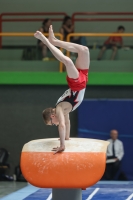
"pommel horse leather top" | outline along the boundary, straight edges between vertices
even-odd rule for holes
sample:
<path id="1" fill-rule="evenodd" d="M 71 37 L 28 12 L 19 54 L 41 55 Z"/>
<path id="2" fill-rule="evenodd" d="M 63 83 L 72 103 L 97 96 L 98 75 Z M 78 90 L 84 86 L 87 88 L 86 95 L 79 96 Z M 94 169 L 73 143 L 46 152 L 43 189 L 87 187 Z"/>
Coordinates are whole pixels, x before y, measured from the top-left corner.
<path id="1" fill-rule="evenodd" d="M 21 169 L 24 176 L 28 182 L 37 187 L 48 188 L 86 188 L 94 184 L 99 181 L 103 174 L 105 169 L 106 159 L 106 151 L 108 143 L 107 141 L 98 140 L 92 139 L 74 138 L 70 138 L 70 140 L 65 141 L 66 148 L 64 152 L 55 154 L 51 150 L 59 145 L 59 142 L 57 138 L 50 139 L 44 139 L 34 140 L 29 142 L 25 144 L 22 150 L 21 157 Z"/>

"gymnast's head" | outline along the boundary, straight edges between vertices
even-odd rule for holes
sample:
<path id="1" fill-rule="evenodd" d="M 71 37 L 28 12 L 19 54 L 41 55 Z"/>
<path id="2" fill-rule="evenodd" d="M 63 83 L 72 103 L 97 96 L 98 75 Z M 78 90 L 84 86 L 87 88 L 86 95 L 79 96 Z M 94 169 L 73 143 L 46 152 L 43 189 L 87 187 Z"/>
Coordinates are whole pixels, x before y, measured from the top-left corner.
<path id="1" fill-rule="evenodd" d="M 55 126 L 59 125 L 59 121 L 56 115 L 56 111 L 55 108 L 46 108 L 45 111 L 44 109 L 42 113 L 44 121 L 46 125 L 57 125 Z"/>

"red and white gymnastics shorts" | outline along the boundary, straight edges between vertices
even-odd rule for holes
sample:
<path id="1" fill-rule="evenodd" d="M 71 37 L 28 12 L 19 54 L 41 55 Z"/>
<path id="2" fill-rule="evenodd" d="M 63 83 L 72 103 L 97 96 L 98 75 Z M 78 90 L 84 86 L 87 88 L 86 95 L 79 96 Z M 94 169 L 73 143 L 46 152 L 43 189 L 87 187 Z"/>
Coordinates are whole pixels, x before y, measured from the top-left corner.
<path id="1" fill-rule="evenodd" d="M 68 84 L 69 88 L 73 91 L 79 91 L 83 89 L 84 88 L 86 88 L 86 85 L 88 81 L 88 70 L 90 69 L 78 69 L 79 73 L 79 77 L 77 79 L 69 78 L 67 75 L 67 79 L 66 77 Z"/>

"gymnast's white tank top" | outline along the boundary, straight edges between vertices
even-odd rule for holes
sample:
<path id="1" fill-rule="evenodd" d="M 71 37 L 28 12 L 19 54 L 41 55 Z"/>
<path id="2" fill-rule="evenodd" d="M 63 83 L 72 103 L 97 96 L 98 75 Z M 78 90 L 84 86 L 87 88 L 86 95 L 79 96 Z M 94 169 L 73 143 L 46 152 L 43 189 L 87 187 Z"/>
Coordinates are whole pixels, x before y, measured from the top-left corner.
<path id="1" fill-rule="evenodd" d="M 56 106 L 61 102 L 68 102 L 72 105 L 72 109 L 71 112 L 75 110 L 81 103 L 83 100 L 85 92 L 85 88 L 79 91 L 73 91 L 70 89 L 66 90 L 64 94 L 59 98 L 56 104 Z"/>

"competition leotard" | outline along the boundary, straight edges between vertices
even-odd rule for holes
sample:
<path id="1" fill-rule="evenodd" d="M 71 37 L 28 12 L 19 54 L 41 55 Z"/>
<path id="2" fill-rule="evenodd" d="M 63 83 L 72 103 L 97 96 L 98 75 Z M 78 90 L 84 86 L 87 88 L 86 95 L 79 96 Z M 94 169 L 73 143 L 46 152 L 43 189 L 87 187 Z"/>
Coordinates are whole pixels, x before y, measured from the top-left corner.
<path id="1" fill-rule="evenodd" d="M 81 89 L 83 90 L 78 91 L 74 91 L 70 89 L 66 90 L 64 94 L 59 98 L 56 104 L 56 106 L 61 102 L 68 102 L 72 105 L 72 109 L 71 112 L 75 110 L 82 102 L 84 97 L 85 92 L 85 88 Z"/>

